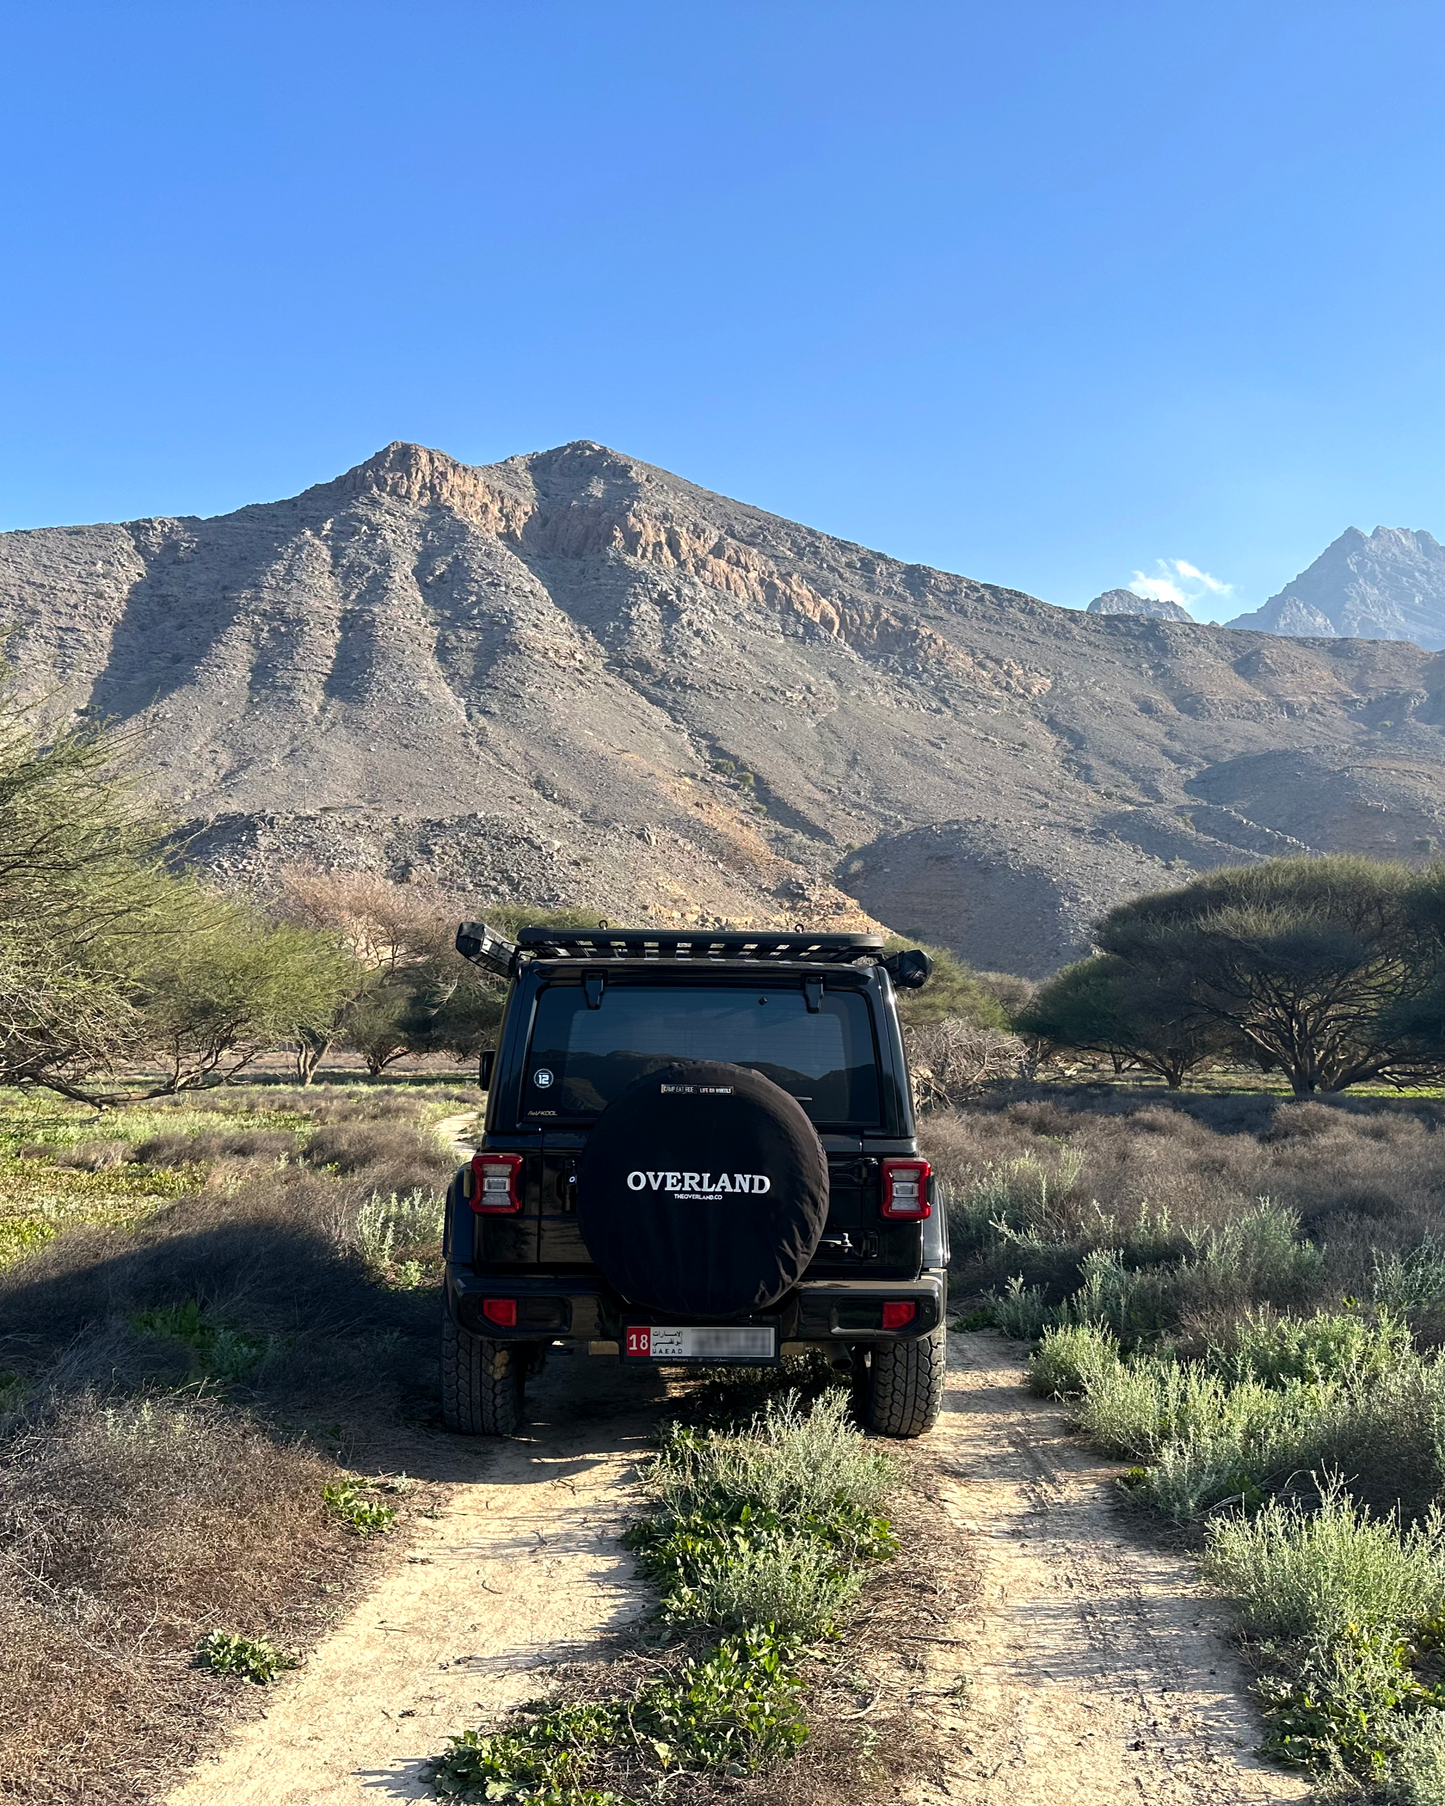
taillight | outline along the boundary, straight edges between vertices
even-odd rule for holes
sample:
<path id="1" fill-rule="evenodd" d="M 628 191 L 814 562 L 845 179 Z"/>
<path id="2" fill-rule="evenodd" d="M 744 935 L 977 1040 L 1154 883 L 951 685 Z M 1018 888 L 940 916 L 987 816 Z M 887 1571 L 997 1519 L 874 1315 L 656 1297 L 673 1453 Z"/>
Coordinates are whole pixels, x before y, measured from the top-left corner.
<path id="1" fill-rule="evenodd" d="M 517 1325 L 517 1300 L 513 1298 L 485 1298 L 481 1307 L 483 1317 L 494 1325 L 512 1328 Z"/>
<path id="2" fill-rule="evenodd" d="M 477 1152 L 471 1162 L 470 1206 L 474 1212 L 487 1214 L 516 1213 L 522 1208 L 521 1181 L 524 1156 L 512 1153 Z"/>
<path id="3" fill-rule="evenodd" d="M 928 1197 L 931 1163 L 923 1159 L 885 1159 L 882 1164 L 882 1189 L 881 1214 L 885 1219 L 918 1221 L 931 1216 L 931 1204 Z"/>
<path id="4" fill-rule="evenodd" d="M 882 1305 L 882 1327 L 886 1330 L 901 1329 L 915 1320 L 917 1313 L 917 1305 L 915 1301 L 888 1301 Z"/>

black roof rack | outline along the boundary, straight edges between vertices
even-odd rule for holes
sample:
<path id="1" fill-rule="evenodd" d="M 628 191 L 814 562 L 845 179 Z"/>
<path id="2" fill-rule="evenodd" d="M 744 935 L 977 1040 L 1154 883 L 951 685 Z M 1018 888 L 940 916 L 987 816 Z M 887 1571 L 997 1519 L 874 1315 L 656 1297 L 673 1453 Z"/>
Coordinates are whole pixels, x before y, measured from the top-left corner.
<path id="1" fill-rule="evenodd" d="M 810 932 L 623 929 L 559 929 L 536 926 L 521 929 L 516 938 L 519 951 L 539 959 L 676 961 L 681 962 L 811 963 L 846 964 L 882 952 L 882 936 L 860 933 L 814 933 Z"/>

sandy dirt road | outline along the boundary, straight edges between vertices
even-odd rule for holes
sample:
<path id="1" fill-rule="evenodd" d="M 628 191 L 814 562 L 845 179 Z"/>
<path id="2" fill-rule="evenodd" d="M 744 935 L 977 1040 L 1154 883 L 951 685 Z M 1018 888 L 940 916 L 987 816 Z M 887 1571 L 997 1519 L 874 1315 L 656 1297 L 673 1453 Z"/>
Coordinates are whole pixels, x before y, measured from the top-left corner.
<path id="1" fill-rule="evenodd" d="M 1306 1798 L 1308 1785 L 1254 1756 L 1261 1728 L 1244 1694 L 1245 1678 L 1223 1637 L 1223 1613 L 1197 1586 L 1188 1559 L 1159 1550 L 1120 1504 L 1113 1480 L 1119 1471 L 1068 1437 L 1062 1411 L 1032 1397 L 1023 1386 L 1018 1344 L 988 1332 L 951 1338 L 948 1404 L 933 1441 L 949 1522 L 972 1538 L 982 1586 L 969 1615 L 948 1629 L 958 1644 L 931 1644 L 935 1700 L 954 1682 L 967 1688 L 955 1709 L 945 1712 L 946 1773 L 916 1796 L 984 1806 L 1140 1806 L 1250 1806 Z"/>
<path id="2" fill-rule="evenodd" d="M 1187 1560 L 1154 1549 L 1117 1505 L 1110 1468 L 1068 1440 L 1060 1413 L 1023 1390 L 1017 1345 L 986 1333 L 953 1338 L 947 1408 L 923 1455 L 947 1516 L 940 1533 L 970 1539 L 982 1577 L 981 1596 L 936 1638 L 918 1639 L 928 1665 L 913 1694 L 932 1720 L 940 1759 L 911 1797 L 981 1806 L 1253 1806 L 1305 1797 L 1304 1784 L 1258 1762 L 1250 1752 L 1259 1734 L 1212 1606 L 1195 1587 Z M 660 1381 L 621 1373 L 611 1360 L 556 1358 L 536 1386 L 528 1439 L 494 1444 L 436 1437 L 430 1463 L 414 1441 L 392 1464 L 455 1482 L 440 1517 L 418 1525 L 408 1549 L 298 1673 L 278 1683 L 265 1716 L 238 1727 L 228 1746 L 169 1796 L 168 1806 L 350 1806 L 427 1797 L 424 1763 L 453 1734 L 544 1688 L 548 1664 L 604 1655 L 649 1606 L 615 1537 L 633 1502 L 630 1473 L 665 1405 Z"/>

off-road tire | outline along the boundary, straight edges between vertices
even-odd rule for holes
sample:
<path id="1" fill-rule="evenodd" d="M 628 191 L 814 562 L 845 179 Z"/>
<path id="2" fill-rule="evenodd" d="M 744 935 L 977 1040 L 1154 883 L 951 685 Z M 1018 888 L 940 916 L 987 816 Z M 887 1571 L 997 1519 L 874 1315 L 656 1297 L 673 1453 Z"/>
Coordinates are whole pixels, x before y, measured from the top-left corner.
<path id="1" fill-rule="evenodd" d="M 456 1323 L 448 1311 L 443 1310 L 441 1364 L 443 1418 L 448 1429 L 467 1435 L 511 1436 L 520 1428 L 524 1415 L 524 1391 L 530 1351 L 523 1345 L 479 1337 Z"/>
<path id="2" fill-rule="evenodd" d="M 941 1409 L 946 1368 L 946 1328 L 941 1325 L 926 1336 L 911 1340 L 872 1345 L 870 1363 L 861 1383 L 859 1409 L 864 1427 L 875 1433 L 903 1439 L 921 1436 L 935 1424 Z"/>

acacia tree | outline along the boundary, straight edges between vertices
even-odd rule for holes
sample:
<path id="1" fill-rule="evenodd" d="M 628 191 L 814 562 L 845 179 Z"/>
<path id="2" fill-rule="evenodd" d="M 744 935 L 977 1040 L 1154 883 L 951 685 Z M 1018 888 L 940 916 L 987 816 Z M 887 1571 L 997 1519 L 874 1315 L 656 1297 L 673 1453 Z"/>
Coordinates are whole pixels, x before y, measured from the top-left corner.
<path id="1" fill-rule="evenodd" d="M 165 866 L 166 825 L 149 818 L 115 768 L 125 744 L 96 727 L 82 725 L 59 733 L 45 746 L 37 748 L 24 714 L 0 695 L 0 1081 L 46 1083 L 55 1077 L 89 1071 L 124 1058 L 135 1042 L 139 1020 L 132 980 L 136 966 L 175 927 L 180 888 Z"/>
<path id="2" fill-rule="evenodd" d="M 1116 956 L 1104 954 L 1071 964 L 1052 977 L 1014 1016 L 1020 1033 L 1060 1048 L 1101 1053 L 1112 1059 L 1117 1072 L 1130 1065 L 1158 1074 L 1170 1089 L 1178 1089 L 1190 1073 L 1222 1052 L 1228 1036 L 1220 1022 L 1196 1003 L 1182 974 L 1173 969 L 1155 970 L 1133 966 Z"/>
<path id="3" fill-rule="evenodd" d="M 172 829 L 147 811 L 125 773 L 126 742 L 99 728 L 81 724 L 36 747 L 25 717 L 0 695 L 0 1081 L 36 1084 L 95 1103 L 112 1103 L 216 1083 L 334 1005 L 337 992 L 348 980 L 344 953 L 330 937 L 274 929 L 241 903 L 209 893 L 197 881 L 169 870 Z M 160 1075 L 140 1076 L 134 1068 L 159 1059 Z"/>
<path id="4" fill-rule="evenodd" d="M 1192 1007 L 1261 1060 L 1285 1072 L 1297 1097 L 1335 1091 L 1377 1076 L 1400 1078 L 1420 1071 L 1420 1053 L 1400 1024 L 1399 1012 L 1428 989 L 1435 969 L 1415 899 L 1422 879 L 1408 867 L 1351 856 L 1275 860 L 1205 873 L 1178 890 L 1142 898 L 1112 910 L 1094 930 L 1097 946 L 1138 978 L 1158 982 L 1166 993 L 1183 991 Z"/>
<path id="5" fill-rule="evenodd" d="M 358 979 L 352 995 L 343 1001 L 326 1026 L 297 1034 L 298 1076 L 307 1083 L 333 1039 L 359 1053 L 374 1076 L 405 1055 L 444 1050 L 465 1058 L 483 1045 L 501 1018 L 502 986 L 455 953 L 454 934 L 462 909 L 446 892 L 429 885 L 397 884 L 373 873 L 331 873 L 294 869 L 283 874 L 281 912 L 287 919 L 339 937 L 355 961 Z"/>
<path id="6" fill-rule="evenodd" d="M 148 1055 L 164 1063 L 160 1089 L 173 1092 L 226 1081 L 268 1050 L 323 1033 L 357 986 L 356 964 L 346 948 L 325 933 L 266 922 L 251 908 L 235 901 L 202 897 L 189 933 L 171 939 L 137 977 L 138 1039 Z"/>

